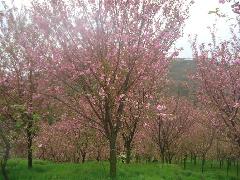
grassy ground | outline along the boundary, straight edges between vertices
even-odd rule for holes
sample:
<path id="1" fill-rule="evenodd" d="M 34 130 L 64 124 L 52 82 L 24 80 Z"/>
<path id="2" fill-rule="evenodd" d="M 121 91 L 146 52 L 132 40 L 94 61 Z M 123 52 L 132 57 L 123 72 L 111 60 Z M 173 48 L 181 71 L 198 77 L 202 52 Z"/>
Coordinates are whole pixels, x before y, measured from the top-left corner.
<path id="1" fill-rule="evenodd" d="M 26 160 L 17 159 L 9 161 L 8 168 L 10 180 L 108 180 L 108 162 L 87 162 L 84 164 L 62 163 L 56 163 L 45 161 L 35 160 L 33 165 L 33 169 L 29 170 L 26 168 L 27 164 Z M 199 166 L 195 166 L 189 163 L 187 166 L 187 170 L 183 170 L 182 166 L 174 165 L 162 165 L 158 163 L 140 164 L 132 164 L 128 165 L 120 163 L 118 165 L 118 179 L 121 180 L 240 180 L 240 176 L 238 179 L 236 176 L 236 169 L 232 167 L 229 172 L 229 175 L 226 174 L 226 169 L 221 170 L 216 167 L 214 168 L 206 167 L 206 172 L 202 174 Z"/>

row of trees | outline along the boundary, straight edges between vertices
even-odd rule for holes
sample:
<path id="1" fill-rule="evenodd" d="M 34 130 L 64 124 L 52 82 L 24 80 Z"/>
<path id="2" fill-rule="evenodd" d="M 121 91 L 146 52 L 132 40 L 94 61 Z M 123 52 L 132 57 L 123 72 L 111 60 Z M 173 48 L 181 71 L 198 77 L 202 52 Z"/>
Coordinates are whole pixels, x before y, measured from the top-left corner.
<path id="1" fill-rule="evenodd" d="M 117 153 L 120 159 L 126 163 L 130 163 L 130 161 L 142 162 L 145 161 L 150 162 L 160 160 L 161 163 L 182 163 L 185 169 L 187 165 L 187 161 L 191 160 L 195 164 L 201 160 L 202 173 L 204 169 L 207 159 L 209 162 L 219 160 L 219 168 L 223 168 L 223 163 L 227 161 L 229 163 L 238 163 L 239 153 L 239 147 L 231 142 L 223 131 L 218 128 L 217 124 L 217 120 L 214 113 L 202 107 L 195 109 L 186 99 L 182 98 L 171 97 L 161 101 L 164 106 L 152 109 L 145 109 L 144 113 L 150 117 L 144 117 L 138 124 L 132 140 L 128 149 L 126 138 L 119 136 L 117 140 Z M 82 121 L 72 119 L 70 120 L 64 119 L 52 125 L 41 125 L 42 129 L 37 137 L 35 146 L 36 146 L 35 156 L 39 158 L 51 160 L 59 162 L 85 162 L 85 160 L 108 160 L 108 148 L 106 139 L 99 134 L 96 135 L 95 130 L 90 128 L 78 128 Z M 129 125 L 125 128 L 129 129 Z M 124 128 L 121 132 L 124 133 Z M 212 163 L 214 164 L 216 168 L 216 163 Z M 158 113 L 160 109 L 161 113 Z M 69 124 L 69 127 L 65 124 Z"/>
<path id="2" fill-rule="evenodd" d="M 174 160 L 190 155 L 201 157 L 203 166 L 208 153 L 215 142 L 221 142 L 225 140 L 238 150 L 240 145 L 239 106 L 240 97 L 239 76 L 240 66 L 237 52 L 238 40 L 235 35 L 231 43 L 224 43 L 219 47 L 215 45 L 210 49 L 203 47 L 198 48 L 193 44 L 194 53 L 197 64 L 197 73 L 194 77 L 197 89 L 194 100 L 178 96 L 170 97 L 167 88 L 168 82 L 167 78 L 168 66 L 177 55 L 177 51 L 172 52 L 175 41 L 181 36 L 184 23 L 188 16 L 188 11 L 192 2 L 181 0 L 163 0 L 159 1 L 143 0 L 128 0 L 124 1 L 104 0 L 95 1 L 81 0 L 77 1 L 51 0 L 46 0 L 42 2 L 34 1 L 30 9 L 17 10 L 14 6 L 10 9 L 6 4 L 4 14 L 1 13 L 0 54 L 1 58 L 0 67 L 0 134 L 3 152 L 1 163 L 3 175 L 7 180 L 6 165 L 11 148 L 19 155 L 24 155 L 19 152 L 23 145 L 26 150 L 28 159 L 28 167 L 32 168 L 33 151 L 36 147 L 36 157 L 58 161 L 65 161 L 84 162 L 86 158 L 99 160 L 108 158 L 110 162 L 110 175 L 111 179 L 116 179 L 117 154 L 121 151 L 125 151 L 127 164 L 131 161 L 132 151 L 139 157 L 161 157 L 162 162 L 170 163 Z"/>

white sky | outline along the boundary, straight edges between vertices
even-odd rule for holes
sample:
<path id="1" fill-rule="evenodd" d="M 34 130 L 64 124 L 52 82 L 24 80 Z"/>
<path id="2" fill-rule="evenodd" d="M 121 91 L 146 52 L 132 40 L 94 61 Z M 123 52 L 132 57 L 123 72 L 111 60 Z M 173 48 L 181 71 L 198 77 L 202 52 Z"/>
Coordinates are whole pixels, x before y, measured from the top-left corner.
<path id="1" fill-rule="evenodd" d="M 190 18 L 187 20 L 186 25 L 184 29 L 184 36 L 177 41 L 176 46 L 177 48 L 182 47 L 185 49 L 180 53 L 180 57 L 185 57 L 187 58 L 192 56 L 192 52 L 190 46 L 189 40 L 189 36 L 188 36 L 190 33 L 193 38 L 195 34 L 198 36 L 198 41 L 199 43 L 206 42 L 206 43 L 211 42 L 211 38 L 208 27 L 214 25 L 212 24 L 216 23 L 217 33 L 218 38 L 221 39 L 226 39 L 230 37 L 229 28 L 229 26 L 228 26 L 231 22 L 231 20 L 227 22 L 225 20 L 229 18 L 220 18 L 213 14 L 209 14 L 207 13 L 211 10 L 215 10 L 218 6 L 219 7 L 221 12 L 227 14 L 229 17 L 234 18 L 234 13 L 232 13 L 230 5 L 221 5 L 219 4 L 219 0 L 194 0 L 195 2 L 190 11 Z M 17 5 L 26 4 L 30 4 L 28 3 L 32 0 L 14 0 L 14 1 Z M 7 0 L 8 2 L 13 1 L 11 0 Z"/>
<path id="2" fill-rule="evenodd" d="M 207 43 L 211 42 L 211 36 L 208 27 L 213 27 L 213 24 L 216 24 L 217 37 L 219 40 L 228 39 L 229 39 L 230 36 L 229 25 L 234 22 L 235 15 L 232 11 L 231 6 L 231 4 L 225 4 L 223 5 L 219 4 L 219 0 L 195 0 L 195 4 L 192 7 L 190 11 L 190 16 L 186 23 L 186 25 L 184 29 L 184 36 L 177 41 L 176 46 L 178 47 L 182 47 L 185 49 L 180 53 L 180 57 L 190 57 L 192 56 L 192 52 L 190 47 L 189 38 L 188 34 L 189 35 L 190 33 L 193 38 L 196 34 L 198 37 L 198 42 L 201 43 Z M 210 10 L 211 11 L 215 11 L 216 8 L 219 8 L 221 13 L 228 15 L 228 17 L 224 18 L 219 18 L 217 15 L 213 14 L 208 14 Z"/>

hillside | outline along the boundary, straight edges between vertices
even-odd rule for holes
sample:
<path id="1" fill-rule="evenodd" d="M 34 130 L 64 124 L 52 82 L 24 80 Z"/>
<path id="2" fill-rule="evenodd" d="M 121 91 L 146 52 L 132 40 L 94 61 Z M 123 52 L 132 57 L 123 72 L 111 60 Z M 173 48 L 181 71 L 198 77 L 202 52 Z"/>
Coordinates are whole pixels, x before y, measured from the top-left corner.
<path id="1" fill-rule="evenodd" d="M 169 75 L 170 80 L 173 80 L 175 84 L 174 84 L 169 88 L 171 94 L 178 94 L 182 96 L 187 96 L 189 95 L 189 91 L 186 87 L 186 84 L 192 81 L 189 79 L 189 75 L 193 74 L 196 68 L 196 65 L 194 61 L 193 60 L 177 59 L 170 65 L 169 74 Z"/>

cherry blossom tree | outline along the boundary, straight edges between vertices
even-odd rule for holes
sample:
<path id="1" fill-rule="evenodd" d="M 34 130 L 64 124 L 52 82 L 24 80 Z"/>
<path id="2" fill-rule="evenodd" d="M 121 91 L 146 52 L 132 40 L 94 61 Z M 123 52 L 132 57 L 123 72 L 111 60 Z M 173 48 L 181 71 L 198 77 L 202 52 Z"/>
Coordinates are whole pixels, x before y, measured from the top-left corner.
<path id="1" fill-rule="evenodd" d="M 6 169 L 8 158 L 9 160 L 11 146 L 14 139 L 14 133 L 15 135 L 17 129 L 16 126 L 16 121 L 15 115 L 16 115 L 14 106 L 15 102 L 10 98 L 6 92 L 8 92 L 10 88 L 9 84 L 3 81 L 1 81 L 0 86 L 0 95 L 1 99 L 0 104 L 0 153 L 1 151 L 0 158 L 0 162 L 2 174 L 4 179 L 7 180 L 9 179 L 8 176 Z M 1 80 L 3 80 L 3 78 L 1 75 Z"/>
<path id="2" fill-rule="evenodd" d="M 160 92 L 166 84 L 167 80 L 166 79 L 166 69 L 162 72 L 161 77 L 156 77 L 152 76 L 152 78 L 150 82 L 146 83 L 146 86 L 141 87 L 143 89 L 137 88 L 131 92 L 131 93 L 126 100 L 126 106 L 125 111 L 123 115 L 123 124 L 122 137 L 124 142 L 124 146 L 126 158 L 126 163 L 130 163 L 131 157 L 131 151 L 134 145 L 134 140 L 137 133 L 143 126 L 147 118 L 146 114 L 147 114 L 149 109 L 150 103 L 153 97 L 152 94 L 157 91 L 158 91 L 160 95 Z"/>
<path id="3" fill-rule="evenodd" d="M 197 121 L 190 130 L 190 136 L 191 140 L 195 147 L 197 154 L 201 159 L 202 163 L 201 164 L 201 168 L 202 174 L 204 171 L 204 167 L 206 162 L 207 154 L 210 150 L 213 144 L 216 137 L 217 128 L 216 125 L 216 121 L 213 113 L 209 112 L 208 110 L 198 109 L 198 113 L 196 114 L 195 114 L 197 118 Z M 208 121 L 211 120 L 210 122 Z"/>
<path id="4" fill-rule="evenodd" d="M 50 73 L 48 77 L 49 83 L 54 86 L 55 93 L 49 95 L 63 103 L 104 134 L 108 140 L 110 153 L 110 175 L 113 180 L 116 176 L 116 141 L 123 124 L 122 119 L 124 111 L 126 99 L 136 86 L 140 88 L 152 75 L 156 76 L 165 69 L 171 56 L 169 52 L 175 42 L 181 35 L 183 25 L 188 13 L 189 2 L 181 0 L 167 0 L 157 1 L 143 0 L 123 1 L 105 0 L 93 1 L 81 0 L 77 1 L 47 0 L 42 3 L 36 1 L 33 3 L 34 17 L 34 22 L 38 25 L 39 31 L 44 34 L 44 40 L 45 44 L 48 49 L 44 54 L 49 61 L 48 68 Z M 52 76 L 54 80 L 50 82 Z M 88 114 L 89 110 L 91 115 Z"/>
<path id="5" fill-rule="evenodd" d="M 143 91 L 136 90 L 135 92 L 136 98 L 128 98 L 130 99 L 126 104 L 125 112 L 123 116 L 123 124 L 122 137 L 124 142 L 124 146 L 126 158 L 126 162 L 127 164 L 130 163 L 131 157 L 131 152 L 133 144 L 134 143 L 132 143 L 135 137 L 135 135 L 139 127 L 137 126 L 141 126 L 142 122 L 141 122 L 144 117 L 144 105 L 145 93 L 144 89 Z M 131 103 L 130 101 L 131 99 Z"/>
<path id="6" fill-rule="evenodd" d="M 97 150 L 101 150 L 102 146 L 101 145 L 101 141 L 95 144 L 99 138 L 96 135 L 96 130 L 94 129 L 87 128 L 84 124 L 80 119 L 70 118 L 71 117 L 63 117 L 55 123 L 51 125 L 44 123 L 41 126 L 41 130 L 35 142 L 38 149 L 37 155 L 39 158 L 48 159 L 55 161 L 62 162 L 80 162 L 84 163 L 88 156 L 94 153 L 101 157 L 101 154 L 96 154 L 102 152 L 97 152 Z M 99 148 L 95 151 L 94 148 Z"/>
<path id="7" fill-rule="evenodd" d="M 12 104 L 19 109 L 17 109 L 20 114 L 22 122 L 24 125 L 25 136 L 27 140 L 28 162 L 28 167 L 31 168 L 32 166 L 32 144 L 34 136 L 36 132 L 36 122 L 39 118 L 38 114 L 43 100 L 39 93 L 39 79 L 41 79 L 41 74 L 42 72 L 39 67 L 41 66 L 43 61 L 42 56 L 38 53 L 44 51 L 44 47 L 43 47 L 38 43 L 40 38 L 41 38 L 33 24 L 29 24 L 30 18 L 30 14 L 27 10 L 19 11 L 13 8 L 5 13 L 3 20 L 1 24 L 0 54 L 3 75 L 1 81 L 9 84 L 9 92 L 4 92 L 13 99 L 15 99 L 15 104 Z"/>
<path id="8" fill-rule="evenodd" d="M 183 100 L 179 98 L 174 97 L 172 98 L 167 98 L 165 101 L 161 100 L 156 103 L 156 106 L 152 106 L 153 110 L 150 115 L 149 120 L 146 126 L 148 127 L 146 131 L 148 132 L 154 144 L 158 147 L 161 157 L 162 163 L 171 163 L 172 159 L 176 154 L 175 147 L 179 147 L 178 143 L 182 136 L 185 134 L 192 124 L 191 116 L 190 112 L 192 111 L 191 106 L 188 102 Z"/>
<path id="9" fill-rule="evenodd" d="M 195 56 L 197 64 L 197 68 L 196 81 L 198 84 L 198 95 L 200 102 L 209 107 L 213 107 L 212 111 L 216 111 L 219 120 L 218 125 L 224 124 L 226 128 L 225 132 L 231 141 L 239 145 L 240 147 L 240 116 L 239 112 L 240 104 L 240 68 L 238 47 L 238 42 L 235 36 L 232 41 L 222 43 L 218 46 L 212 46 L 208 49 L 206 46 L 202 45 L 199 52 L 195 51 Z"/>

